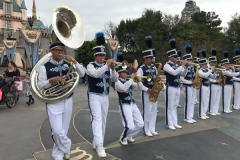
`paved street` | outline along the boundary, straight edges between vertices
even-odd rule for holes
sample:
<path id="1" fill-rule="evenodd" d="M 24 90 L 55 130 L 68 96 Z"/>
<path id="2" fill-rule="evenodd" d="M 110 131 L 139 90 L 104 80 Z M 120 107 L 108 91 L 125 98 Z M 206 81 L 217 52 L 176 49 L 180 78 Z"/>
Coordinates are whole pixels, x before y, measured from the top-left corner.
<path id="1" fill-rule="evenodd" d="M 192 124 L 187 124 L 183 122 L 183 108 L 178 108 L 178 114 L 179 124 L 183 125 L 183 129 L 175 131 L 167 130 L 165 126 L 164 118 L 165 113 L 164 106 L 164 98 L 163 93 L 160 94 L 158 106 L 157 127 L 159 135 L 152 138 L 145 137 L 141 131 L 136 139 L 136 143 L 124 147 L 119 144 L 118 140 L 123 128 L 118 108 L 118 100 L 116 92 L 111 89 L 110 101 L 110 105 L 107 122 L 107 126 L 104 146 L 105 146 L 108 157 L 104 159 L 141 160 L 152 160 L 156 159 L 165 160 L 177 160 L 181 159 L 188 160 L 210 160 L 214 159 L 229 160 L 240 160 L 239 150 L 240 142 L 240 111 L 235 111 L 230 114 L 224 114 L 221 116 L 212 116 L 207 120 L 201 120 L 197 119 L 197 112 L 198 106 L 195 107 L 195 118 L 198 123 Z M 5 105 L 0 106 L 0 147 L 0 160 L 51 160 L 51 150 L 53 143 L 51 137 L 51 132 L 47 116 L 45 110 L 45 104 L 36 100 L 34 105 L 26 106 L 27 97 L 20 95 L 20 99 L 14 108 L 8 109 Z M 91 148 L 92 134 L 90 122 L 90 115 L 87 103 L 87 86 L 80 85 L 75 89 L 74 100 L 74 106 L 72 120 L 69 131 L 69 136 L 73 142 L 72 149 L 72 156 L 71 160 L 90 159 L 99 159 L 96 154 Z M 134 96 L 137 104 L 141 110 L 140 93 L 134 91 Z M 180 104 L 183 105 L 184 101 L 184 96 L 182 93 Z"/>

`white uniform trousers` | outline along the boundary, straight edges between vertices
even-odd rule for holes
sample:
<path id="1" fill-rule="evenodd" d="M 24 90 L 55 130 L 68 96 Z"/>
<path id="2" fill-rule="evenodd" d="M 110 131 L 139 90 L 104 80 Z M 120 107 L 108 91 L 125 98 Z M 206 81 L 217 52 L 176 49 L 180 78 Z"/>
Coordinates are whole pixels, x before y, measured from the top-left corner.
<path id="1" fill-rule="evenodd" d="M 95 148 L 100 145 L 103 145 L 104 143 L 104 137 L 105 133 L 107 116 L 109 105 L 109 98 L 107 94 L 99 94 L 101 95 L 89 93 L 88 96 L 88 102 L 90 110 L 91 118 L 92 129 L 93 135 L 93 144 L 92 142 L 93 148 Z"/>
<path id="2" fill-rule="evenodd" d="M 195 88 L 192 87 L 194 86 L 185 86 L 185 98 L 184 113 L 184 119 L 186 119 L 187 120 L 192 118 L 193 120 L 194 113 L 194 109 L 195 103 L 196 93 Z"/>
<path id="3" fill-rule="evenodd" d="M 233 107 L 240 107 L 240 82 L 234 82 L 234 86 L 233 84 L 234 89 L 233 92 L 234 90 L 233 101 Z"/>
<path id="4" fill-rule="evenodd" d="M 230 111 L 231 100 L 233 85 L 229 85 L 227 84 L 223 87 L 222 88 L 222 101 L 223 113 Z"/>
<path id="5" fill-rule="evenodd" d="M 199 90 L 194 89 L 195 95 L 195 103 L 199 103 Z"/>
<path id="6" fill-rule="evenodd" d="M 180 88 L 176 87 L 167 86 L 166 88 L 165 97 L 166 107 L 165 111 L 165 115 L 166 125 L 169 126 L 178 125 L 177 110 L 177 108 L 180 96 Z"/>
<path id="7" fill-rule="evenodd" d="M 200 95 L 199 100 L 199 118 L 203 117 L 201 116 L 206 116 L 206 113 L 208 109 L 209 104 L 210 88 L 206 86 L 201 85 L 199 95 Z"/>
<path id="8" fill-rule="evenodd" d="M 67 136 L 68 131 L 70 122 L 71 120 L 72 112 L 72 108 L 73 104 L 72 97 L 71 97 L 67 99 L 53 104 L 47 104 L 47 111 L 50 124 L 52 132 L 52 136 L 54 143 L 53 149 L 52 151 L 52 155 L 54 159 L 55 160 L 62 160 L 64 153 L 68 153 L 70 151 L 71 145 L 71 141 Z"/>
<path id="9" fill-rule="evenodd" d="M 138 134 L 139 131 L 143 128 L 144 124 L 142 116 L 140 111 L 136 104 L 130 103 L 132 104 L 120 104 L 119 107 L 120 113 L 122 120 L 122 124 L 123 122 L 124 129 L 121 135 L 120 139 L 123 141 L 124 141 L 133 137 Z"/>
<path id="10" fill-rule="evenodd" d="M 210 87 L 210 95 L 209 106 L 208 111 L 211 113 L 218 113 L 219 108 L 220 104 L 221 92 L 222 87 L 220 85 L 216 84 L 211 84 Z"/>
<path id="11" fill-rule="evenodd" d="M 141 92 L 141 97 L 143 108 L 143 112 L 144 128 L 144 132 L 147 133 L 155 132 L 156 119 L 157 115 L 157 102 L 152 103 L 149 99 L 150 94 L 148 92 L 144 91 Z"/>

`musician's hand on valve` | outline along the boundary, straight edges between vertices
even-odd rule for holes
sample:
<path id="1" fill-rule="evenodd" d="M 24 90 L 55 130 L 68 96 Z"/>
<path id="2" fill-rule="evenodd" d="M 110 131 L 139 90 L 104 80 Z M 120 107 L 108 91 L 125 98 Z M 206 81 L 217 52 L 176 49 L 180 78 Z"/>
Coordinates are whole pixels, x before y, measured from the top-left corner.
<path id="1" fill-rule="evenodd" d="M 64 83 L 65 82 L 65 78 L 60 76 L 56 76 L 58 77 L 53 77 L 49 79 L 49 83 L 58 83 L 56 84 Z"/>
<path id="2" fill-rule="evenodd" d="M 68 55 L 66 55 L 65 58 L 67 60 L 74 63 L 75 65 L 77 62 L 72 56 Z"/>
<path id="3" fill-rule="evenodd" d="M 131 79 L 134 79 L 136 77 L 135 73 L 132 73 L 131 75 Z"/>
<path id="4" fill-rule="evenodd" d="M 194 81 L 192 83 L 193 86 L 197 85 L 197 83 L 198 82 Z"/>
<path id="5" fill-rule="evenodd" d="M 222 79 L 218 79 L 217 82 L 217 83 L 221 84 L 219 83 L 222 83 Z"/>
<path id="6" fill-rule="evenodd" d="M 115 70 L 115 60 L 110 66 L 111 69 L 114 70 Z"/>
<path id="7" fill-rule="evenodd" d="M 109 59 L 106 61 L 106 65 L 110 67 L 110 65 L 113 65 L 114 61 L 113 59 Z"/>
<path id="8" fill-rule="evenodd" d="M 213 65 L 211 68 L 212 71 L 215 71 L 216 69 L 215 65 L 214 67 Z"/>
<path id="9" fill-rule="evenodd" d="M 147 91 L 147 92 L 151 94 L 153 91 L 153 90 L 149 88 Z"/>
<path id="10" fill-rule="evenodd" d="M 181 66 L 184 67 L 186 66 L 187 62 L 187 60 L 182 60 Z"/>
<path id="11" fill-rule="evenodd" d="M 157 78 L 157 81 L 161 81 L 161 77 L 159 75 Z"/>

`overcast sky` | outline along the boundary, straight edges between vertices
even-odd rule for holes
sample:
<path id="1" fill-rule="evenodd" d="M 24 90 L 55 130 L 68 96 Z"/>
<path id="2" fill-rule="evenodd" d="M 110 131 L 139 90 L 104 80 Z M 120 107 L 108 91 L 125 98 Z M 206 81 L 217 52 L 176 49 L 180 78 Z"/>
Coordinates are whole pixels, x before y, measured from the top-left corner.
<path id="1" fill-rule="evenodd" d="M 37 9 L 37 16 L 44 22 L 45 26 L 49 26 L 51 24 L 52 12 L 54 8 L 58 5 L 66 5 L 71 7 L 77 11 L 83 22 L 85 26 L 85 31 L 86 35 L 85 40 L 90 40 L 94 39 L 95 33 L 99 31 L 102 31 L 106 22 L 111 21 L 117 24 L 123 19 L 127 19 L 128 18 L 132 19 L 141 17 L 142 13 L 146 8 L 149 9 L 159 10 L 164 13 L 173 14 L 177 14 L 181 15 L 181 11 L 182 11 L 185 5 L 186 0 L 35 0 Z M 199 6 L 201 10 L 208 11 L 214 11 L 219 15 L 223 22 L 221 26 L 227 26 L 227 23 L 235 13 L 240 13 L 240 0 L 196 0 L 197 6 Z M 26 5 L 28 10 L 28 16 L 30 16 L 32 12 L 32 4 L 33 0 L 25 0 Z"/>

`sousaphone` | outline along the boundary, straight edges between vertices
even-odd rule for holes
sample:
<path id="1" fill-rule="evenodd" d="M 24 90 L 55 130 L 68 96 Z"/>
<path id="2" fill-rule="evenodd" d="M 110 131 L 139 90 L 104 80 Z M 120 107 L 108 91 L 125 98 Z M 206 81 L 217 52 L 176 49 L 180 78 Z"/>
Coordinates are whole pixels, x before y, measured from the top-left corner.
<path id="1" fill-rule="evenodd" d="M 52 19 L 52 24 L 53 30 L 51 38 L 52 38 L 52 42 L 56 41 L 60 41 L 66 46 L 70 48 L 75 49 L 81 47 L 84 42 L 85 36 L 84 26 L 80 18 L 73 9 L 67 6 L 60 5 L 55 8 L 53 12 Z M 49 88 L 42 90 L 39 89 L 38 84 L 38 76 L 40 67 L 50 60 L 52 56 L 51 52 L 40 59 L 33 69 L 30 76 L 31 88 L 32 91 L 39 100 L 48 103 L 54 103 L 65 99 L 72 94 L 74 89 L 78 83 L 79 76 L 76 70 L 75 65 L 71 62 L 67 62 L 71 64 L 67 75 L 65 75 L 66 81 L 64 84 L 52 84 Z M 68 60 L 63 59 L 66 61 Z"/>

